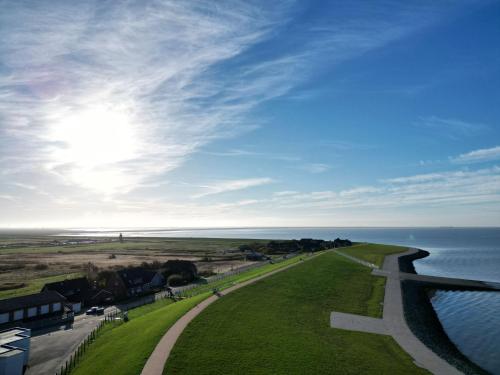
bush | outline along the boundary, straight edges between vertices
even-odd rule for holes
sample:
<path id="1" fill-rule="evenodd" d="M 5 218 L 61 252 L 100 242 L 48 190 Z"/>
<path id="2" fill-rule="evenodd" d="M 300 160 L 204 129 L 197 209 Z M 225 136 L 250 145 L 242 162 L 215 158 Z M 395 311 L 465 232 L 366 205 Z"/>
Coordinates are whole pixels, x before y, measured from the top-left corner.
<path id="1" fill-rule="evenodd" d="M 49 268 L 50 267 L 46 264 L 43 264 L 39 263 L 41 264 L 36 264 L 34 267 L 35 270 L 45 270 Z"/>
<path id="2" fill-rule="evenodd" d="M 189 282 L 181 275 L 179 274 L 172 274 L 174 275 L 170 275 L 167 280 L 167 285 L 170 286 L 180 286 L 185 285 Z"/>
<path id="3" fill-rule="evenodd" d="M 114 254 L 110 254 L 108 258 L 111 259 L 116 259 L 116 255 Z"/>
<path id="4" fill-rule="evenodd" d="M 198 276 L 198 272 L 196 266 L 193 262 L 185 260 L 169 260 L 163 265 L 164 269 L 163 271 L 164 277 L 168 280 L 171 275 L 180 275 L 184 279 L 186 283 L 194 281 Z"/>

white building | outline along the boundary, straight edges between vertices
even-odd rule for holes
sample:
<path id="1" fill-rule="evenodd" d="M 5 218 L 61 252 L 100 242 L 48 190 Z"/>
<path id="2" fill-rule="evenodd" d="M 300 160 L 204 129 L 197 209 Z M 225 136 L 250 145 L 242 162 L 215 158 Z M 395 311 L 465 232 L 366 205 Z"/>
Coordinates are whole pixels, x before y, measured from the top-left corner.
<path id="1" fill-rule="evenodd" d="M 22 375 L 29 361 L 30 343 L 31 332 L 29 329 L 16 327 L 4 331 L 0 331 L 0 375 Z"/>
<path id="2" fill-rule="evenodd" d="M 49 317 L 56 317 L 64 314 L 64 306 L 67 302 L 66 298 L 54 291 L 44 291 L 44 292 L 18 297 L 0 300 L 0 329 L 6 329 L 15 326 L 25 326 L 37 320 L 45 319 Z"/>

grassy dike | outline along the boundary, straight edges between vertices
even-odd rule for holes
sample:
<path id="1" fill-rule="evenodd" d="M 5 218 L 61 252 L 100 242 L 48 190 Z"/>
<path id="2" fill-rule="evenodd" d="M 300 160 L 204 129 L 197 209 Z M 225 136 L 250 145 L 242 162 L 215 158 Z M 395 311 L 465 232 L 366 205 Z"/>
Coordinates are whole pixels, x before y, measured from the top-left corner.
<path id="1" fill-rule="evenodd" d="M 143 306 L 129 311 L 130 322 L 125 323 L 119 322 L 111 323 L 104 327 L 95 341 L 90 346 L 71 374 L 106 374 L 135 375 L 140 373 L 151 353 L 166 331 L 183 315 L 212 294 L 210 290 L 215 287 L 224 289 L 241 282 L 257 277 L 275 270 L 301 261 L 299 256 L 274 264 L 268 264 L 227 278 L 211 284 L 201 286 L 189 291 L 190 298 L 174 303 L 168 299 L 162 300 L 152 304 Z"/>
<path id="2" fill-rule="evenodd" d="M 374 244 L 360 244 L 362 245 L 351 246 L 353 247 L 338 249 L 343 253 L 358 258 L 376 265 L 381 267 L 385 256 L 401 252 L 407 249 L 402 247 L 392 245 Z"/>
<path id="3" fill-rule="evenodd" d="M 192 321 L 177 342 L 166 364 L 164 374 L 374 374 L 424 374 L 428 373 L 413 364 L 411 357 L 404 352 L 391 337 L 387 336 L 332 329 L 329 325 L 330 314 L 332 310 L 380 317 L 384 283 L 383 279 L 371 275 L 370 270 L 339 255 L 329 252 L 283 272 L 269 277 L 225 296 L 211 305 Z M 403 251 L 403 248 L 388 248 L 375 245 L 360 245 L 350 250 L 372 262 L 381 260 L 386 253 Z"/>

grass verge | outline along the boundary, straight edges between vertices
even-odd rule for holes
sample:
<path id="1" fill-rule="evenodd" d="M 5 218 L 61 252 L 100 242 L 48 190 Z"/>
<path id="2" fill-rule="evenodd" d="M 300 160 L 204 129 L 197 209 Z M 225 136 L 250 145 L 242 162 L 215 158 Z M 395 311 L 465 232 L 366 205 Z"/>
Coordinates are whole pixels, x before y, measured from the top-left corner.
<path id="1" fill-rule="evenodd" d="M 208 307 L 184 331 L 169 357 L 164 373 L 169 374 L 369 374 L 423 374 L 427 372 L 415 366 L 409 356 L 388 336 L 346 331 L 329 328 L 330 311 L 338 311 L 379 317 L 384 285 L 364 267 L 334 253 L 327 253 L 281 273 L 274 275 L 227 295 Z M 366 252 L 379 251 L 367 244 Z"/>
<path id="2" fill-rule="evenodd" d="M 123 375 L 132 374 L 139 374 L 148 358 L 163 335 L 181 316 L 210 295 L 206 293 L 175 303 L 165 304 L 161 307 L 154 310 L 150 310 L 143 314 L 140 308 L 133 310 L 129 313 L 130 321 L 126 323 L 111 323 L 106 326 L 95 341 L 88 349 L 83 359 L 72 372 L 72 374 L 119 374 Z M 143 308 L 151 308 L 150 305 Z"/>
<path id="3" fill-rule="evenodd" d="M 384 257 L 391 254 L 400 253 L 406 249 L 399 246 L 376 244 L 363 244 L 345 248 L 338 249 L 341 252 L 350 255 L 369 262 L 374 264 L 380 267 L 383 263 Z"/>

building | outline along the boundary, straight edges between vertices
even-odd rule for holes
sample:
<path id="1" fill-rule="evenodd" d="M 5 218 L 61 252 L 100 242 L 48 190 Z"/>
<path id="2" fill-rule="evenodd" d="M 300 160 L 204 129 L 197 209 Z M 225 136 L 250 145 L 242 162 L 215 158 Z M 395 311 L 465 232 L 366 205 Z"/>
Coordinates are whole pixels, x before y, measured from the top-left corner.
<path id="1" fill-rule="evenodd" d="M 29 360 L 31 330 L 24 328 L 16 327 L 6 330 L 0 331 L 0 375 L 21 375 L 25 370 Z"/>
<path id="2" fill-rule="evenodd" d="M 166 284 L 163 276 L 160 273 L 140 267 L 135 268 L 128 268 L 117 271 L 112 276 L 107 279 L 105 288 L 113 293 L 114 296 L 118 299 L 128 298 L 152 292 L 158 290 Z"/>
<path id="3" fill-rule="evenodd" d="M 66 306 L 67 299 L 56 291 L 45 291 L 40 293 L 0 300 L 0 329 L 15 326 L 20 326 L 32 328 L 39 328 L 53 324 L 66 322 L 73 319 L 72 310 Z"/>
<path id="4" fill-rule="evenodd" d="M 55 291 L 65 297 L 72 306 L 72 309 L 75 314 L 79 313 L 82 309 L 82 307 L 87 305 L 89 300 L 92 296 L 92 291 L 90 285 L 86 277 L 79 278 L 71 279 L 62 280 L 62 281 L 45 284 L 41 291 Z"/>

